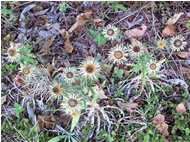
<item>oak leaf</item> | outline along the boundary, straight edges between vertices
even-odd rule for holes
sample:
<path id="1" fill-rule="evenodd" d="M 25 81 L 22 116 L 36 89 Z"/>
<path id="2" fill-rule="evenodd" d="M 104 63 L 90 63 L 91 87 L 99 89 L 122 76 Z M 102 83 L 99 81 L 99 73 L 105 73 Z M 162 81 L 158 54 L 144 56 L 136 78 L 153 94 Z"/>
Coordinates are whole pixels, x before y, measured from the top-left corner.
<path id="1" fill-rule="evenodd" d="M 180 51 L 182 52 L 176 52 L 176 55 L 182 58 L 186 58 L 190 56 L 190 52 Z"/>
<path id="2" fill-rule="evenodd" d="M 74 48 L 70 41 L 69 37 L 68 37 L 65 42 L 64 48 L 67 54 L 68 53 L 72 53 L 72 52 Z"/>
<path id="3" fill-rule="evenodd" d="M 179 13 L 174 15 L 175 16 L 170 17 L 166 23 L 167 25 L 171 25 L 175 24 L 184 13 L 182 12 Z"/>
<path id="4" fill-rule="evenodd" d="M 173 36 L 176 34 L 176 26 L 174 25 L 167 25 L 162 32 L 162 36 L 164 37 Z"/>
<path id="5" fill-rule="evenodd" d="M 125 33 L 128 37 L 139 38 L 143 36 L 144 36 L 145 33 L 147 29 L 147 26 L 144 24 L 142 24 L 140 28 L 142 29 L 135 28 L 125 32 Z"/>
<path id="6" fill-rule="evenodd" d="M 92 11 L 91 10 L 84 13 L 82 13 L 76 17 L 76 21 L 71 27 L 68 31 L 70 33 L 71 33 L 77 28 L 80 26 L 84 25 L 86 20 L 89 19 L 93 18 L 92 17 Z"/>

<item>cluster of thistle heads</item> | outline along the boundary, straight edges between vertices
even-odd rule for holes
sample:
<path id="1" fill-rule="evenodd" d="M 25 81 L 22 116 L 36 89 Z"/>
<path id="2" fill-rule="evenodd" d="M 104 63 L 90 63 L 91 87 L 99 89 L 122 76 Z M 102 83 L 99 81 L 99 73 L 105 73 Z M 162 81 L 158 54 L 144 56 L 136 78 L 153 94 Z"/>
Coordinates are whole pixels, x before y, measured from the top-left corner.
<path id="1" fill-rule="evenodd" d="M 92 82 L 98 79 L 102 75 L 101 73 L 102 71 L 100 62 L 96 58 L 92 57 L 88 57 L 77 67 L 66 67 L 62 69 L 60 73 L 56 74 L 56 76 L 46 84 L 47 94 L 50 96 L 48 100 L 52 100 L 56 99 L 61 102 L 61 109 L 68 114 L 73 115 L 80 112 L 83 107 L 84 94 L 88 92 L 88 89 L 85 90 L 84 88 L 88 88 Z M 147 56 L 148 52 L 145 45 L 138 40 L 132 39 L 131 44 L 126 46 L 122 43 L 115 46 L 111 48 L 109 52 L 107 57 L 110 63 L 115 66 L 128 63 L 129 59 L 131 59 L 136 63 L 135 61 L 142 61 L 142 62 L 143 66 L 147 71 L 147 75 L 154 75 L 159 73 L 161 66 L 163 62 L 157 61 L 154 57 L 146 62 L 143 62 L 144 58 L 142 58 Z M 19 44 L 11 43 L 9 48 L 7 50 L 7 60 L 12 63 L 16 62 L 20 64 L 19 70 L 22 72 L 24 81 L 32 85 L 40 86 L 40 81 L 35 82 L 38 78 L 42 79 L 45 75 L 44 70 L 37 67 L 33 64 L 27 64 L 22 62 L 23 56 L 29 56 L 30 53 L 25 51 L 23 45 Z M 156 42 L 155 49 L 166 50 L 172 52 L 183 50 L 186 47 L 187 43 L 184 39 L 186 39 L 182 36 L 178 35 L 168 40 L 166 39 L 161 39 Z M 117 40 L 120 35 L 120 30 L 116 27 L 112 25 L 109 25 L 102 29 L 102 33 L 106 39 L 110 41 Z"/>

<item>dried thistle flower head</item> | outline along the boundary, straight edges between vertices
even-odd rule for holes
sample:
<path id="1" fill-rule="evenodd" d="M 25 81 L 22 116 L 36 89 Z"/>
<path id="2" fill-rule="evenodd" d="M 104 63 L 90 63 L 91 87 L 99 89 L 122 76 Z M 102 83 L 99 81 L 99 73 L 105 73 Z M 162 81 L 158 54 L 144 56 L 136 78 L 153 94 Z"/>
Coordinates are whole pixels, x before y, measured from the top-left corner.
<path id="1" fill-rule="evenodd" d="M 62 83 L 54 81 L 53 81 L 51 85 L 49 87 L 49 93 L 51 97 L 55 99 L 55 98 L 59 98 L 62 97 L 63 94 L 66 93 L 66 87 L 64 87 Z"/>
<path id="2" fill-rule="evenodd" d="M 104 36 L 108 39 L 113 41 L 113 40 L 117 39 L 119 35 L 119 31 L 118 28 L 112 25 L 110 25 L 106 26 L 103 30 L 103 32 L 102 32 Z"/>
<path id="3" fill-rule="evenodd" d="M 108 58 L 111 62 L 119 64 L 121 64 L 125 61 L 127 60 L 126 57 L 128 55 L 126 50 L 124 46 L 122 45 L 116 45 L 116 47 L 111 48 L 110 52 L 109 50 Z"/>
<path id="4" fill-rule="evenodd" d="M 157 61 L 150 60 L 147 64 L 147 69 L 149 74 L 154 74 L 158 73 L 161 67 L 161 63 L 160 65 Z"/>
<path id="5" fill-rule="evenodd" d="M 131 42 L 133 43 L 130 45 L 130 53 L 131 57 L 136 57 L 141 56 L 144 52 L 144 47 L 145 49 L 144 45 L 139 41 L 135 40 Z"/>
<path id="6" fill-rule="evenodd" d="M 91 57 L 87 57 L 87 59 L 81 63 L 79 70 L 80 68 L 80 74 L 84 77 L 88 79 L 96 79 L 100 74 L 100 70 L 101 70 L 99 62 L 95 59 Z"/>
<path id="7" fill-rule="evenodd" d="M 21 57 L 20 50 L 20 44 L 15 44 L 11 42 L 10 45 L 10 46 L 7 50 L 6 56 L 7 54 L 7 60 L 12 63 L 20 61 Z"/>
<path id="8" fill-rule="evenodd" d="M 63 77 L 64 81 L 66 81 L 68 83 L 74 83 L 76 80 L 78 76 L 76 68 L 72 67 L 67 67 L 63 69 L 63 73 L 60 75 Z"/>
<path id="9" fill-rule="evenodd" d="M 38 69 L 32 65 L 27 65 L 21 64 L 19 69 L 22 73 L 24 77 L 25 80 L 32 80 L 32 77 L 33 79 L 36 75 L 38 71 Z"/>
<path id="10" fill-rule="evenodd" d="M 170 46 L 173 51 L 179 51 L 184 50 L 185 46 L 186 48 L 187 43 L 184 39 L 184 37 L 180 35 L 177 36 L 173 37 L 172 37 L 170 41 Z"/>
<path id="11" fill-rule="evenodd" d="M 81 111 L 82 107 L 82 102 L 80 97 L 74 94 L 70 94 L 67 96 L 63 96 L 63 98 L 61 104 L 61 109 L 66 112 L 66 113 L 70 115 L 74 115 L 75 113 L 79 113 Z"/>

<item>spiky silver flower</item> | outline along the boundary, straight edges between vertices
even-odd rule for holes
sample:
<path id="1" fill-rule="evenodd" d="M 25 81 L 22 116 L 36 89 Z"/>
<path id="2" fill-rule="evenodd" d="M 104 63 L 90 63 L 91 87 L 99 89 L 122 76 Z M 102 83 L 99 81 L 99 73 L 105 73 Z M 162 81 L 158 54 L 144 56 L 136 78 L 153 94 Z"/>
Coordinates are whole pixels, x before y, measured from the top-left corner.
<path id="1" fill-rule="evenodd" d="M 111 48 L 110 52 L 109 50 L 108 58 L 111 62 L 119 64 L 121 64 L 127 60 L 126 57 L 128 55 L 126 49 L 123 45 L 116 45 L 116 47 Z"/>
<path id="2" fill-rule="evenodd" d="M 6 53 L 8 61 L 9 62 L 13 63 L 16 62 L 20 61 L 21 57 L 20 50 L 21 46 L 20 48 L 20 44 L 15 44 L 11 42 L 10 45 L 11 46 L 7 49 L 7 53 Z"/>
<path id="3" fill-rule="evenodd" d="M 110 25 L 106 26 L 103 30 L 103 32 L 102 32 L 104 36 L 108 39 L 113 41 L 114 39 L 118 39 L 119 33 L 119 32 L 118 28 L 112 25 Z"/>
<path id="4" fill-rule="evenodd" d="M 100 66 L 99 62 L 95 59 L 91 57 L 87 57 L 87 59 L 81 63 L 79 70 L 80 68 L 80 72 L 79 72 L 82 76 L 83 77 L 87 78 L 88 79 L 96 79 L 100 74 L 101 67 Z"/>
<path id="5" fill-rule="evenodd" d="M 63 98 L 61 104 L 61 109 L 67 113 L 67 114 L 74 115 L 74 113 L 79 113 L 81 111 L 82 107 L 82 98 L 74 94 L 70 94 L 67 96 L 63 96 Z"/>
<path id="6" fill-rule="evenodd" d="M 61 75 L 66 82 L 69 83 L 74 83 L 76 80 L 78 76 L 76 75 L 78 75 L 77 72 L 76 68 L 74 67 L 66 67 L 63 69 L 63 73 Z"/>
<path id="7" fill-rule="evenodd" d="M 185 46 L 186 48 L 187 43 L 184 39 L 184 37 L 180 35 L 177 36 L 173 37 L 172 37 L 170 41 L 170 46 L 173 51 L 179 51 L 184 50 Z"/>

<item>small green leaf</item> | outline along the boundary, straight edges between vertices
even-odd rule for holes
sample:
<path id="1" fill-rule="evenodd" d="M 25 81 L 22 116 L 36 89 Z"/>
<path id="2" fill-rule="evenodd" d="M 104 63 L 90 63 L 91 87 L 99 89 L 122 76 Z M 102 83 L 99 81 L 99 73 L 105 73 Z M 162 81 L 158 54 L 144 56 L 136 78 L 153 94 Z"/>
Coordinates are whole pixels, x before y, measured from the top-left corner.
<path id="1" fill-rule="evenodd" d="M 114 10 L 117 11 L 122 10 L 126 10 L 126 7 L 124 5 L 120 4 L 116 4 L 114 7 Z"/>
<path id="2" fill-rule="evenodd" d="M 150 137 L 148 133 L 144 135 L 144 137 L 143 142 L 149 142 L 150 141 Z"/>
<path id="3" fill-rule="evenodd" d="M 190 20 L 188 20 L 186 24 L 186 27 L 189 28 L 190 28 Z"/>
<path id="4" fill-rule="evenodd" d="M 6 15 L 10 14 L 9 15 L 13 13 L 13 11 L 9 9 L 6 9 L 6 7 L 2 7 L 4 8 L 1 8 L 1 12 L 2 14 Z"/>
<path id="5" fill-rule="evenodd" d="M 190 132 L 190 129 L 188 128 L 186 128 L 185 131 L 186 136 L 189 136 Z"/>
<path id="6" fill-rule="evenodd" d="M 123 69 L 115 68 L 114 71 L 114 76 L 118 78 L 122 78 L 124 73 L 124 70 Z"/>
<path id="7" fill-rule="evenodd" d="M 58 142 L 64 138 L 66 137 L 64 136 L 57 136 L 53 138 L 48 141 L 49 142 Z"/>
<path id="8" fill-rule="evenodd" d="M 70 131 L 72 132 L 74 128 L 78 123 L 80 117 L 80 113 L 75 113 L 77 114 L 73 116 L 72 120 L 71 127 Z"/>
<path id="9" fill-rule="evenodd" d="M 16 103 L 14 105 L 14 109 L 17 117 L 19 117 L 20 113 L 21 113 L 25 110 L 24 109 L 20 104 Z"/>
<path id="10" fill-rule="evenodd" d="M 67 10 L 67 6 L 66 2 L 61 2 L 59 5 L 59 11 L 61 12 L 65 12 Z"/>

